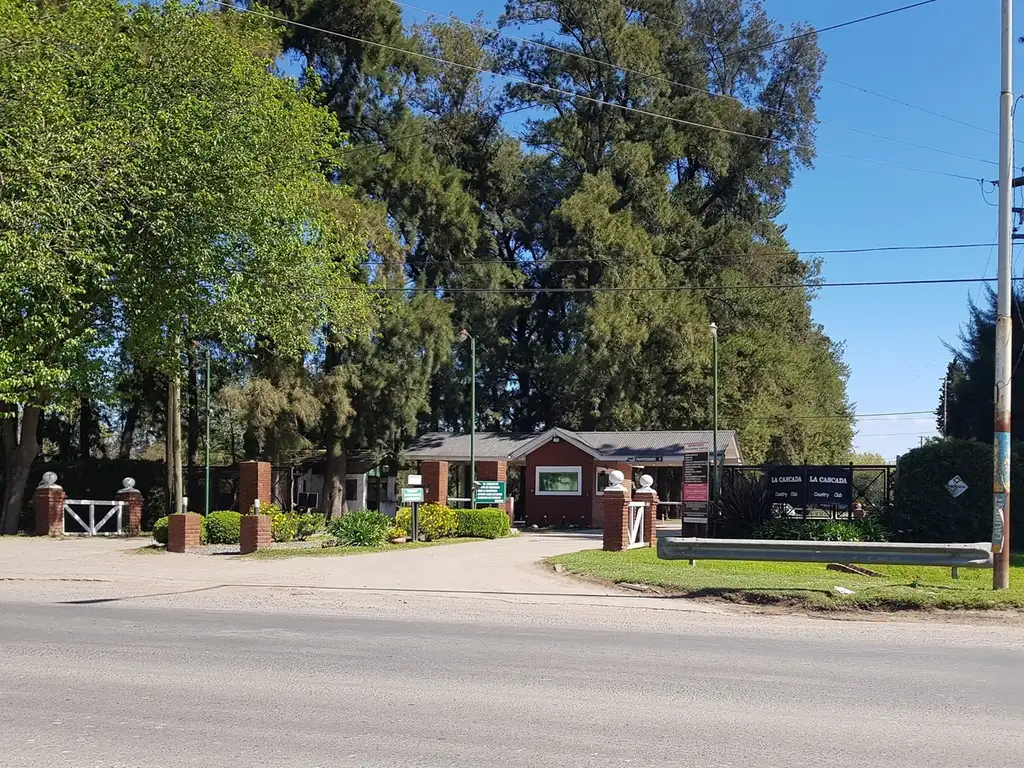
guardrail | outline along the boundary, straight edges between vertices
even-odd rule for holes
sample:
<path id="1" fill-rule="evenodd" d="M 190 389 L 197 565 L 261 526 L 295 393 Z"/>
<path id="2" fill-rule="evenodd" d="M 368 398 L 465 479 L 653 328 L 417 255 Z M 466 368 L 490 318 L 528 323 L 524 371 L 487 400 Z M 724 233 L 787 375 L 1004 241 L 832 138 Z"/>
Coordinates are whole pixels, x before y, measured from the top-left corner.
<path id="1" fill-rule="evenodd" d="M 989 543 L 883 543 L 861 542 L 821 542 L 778 540 L 714 539 L 700 538 L 664 537 L 658 539 L 657 554 L 660 559 L 773 561 L 878 565 L 909 565 L 950 567 L 991 568 L 994 563 Z"/>

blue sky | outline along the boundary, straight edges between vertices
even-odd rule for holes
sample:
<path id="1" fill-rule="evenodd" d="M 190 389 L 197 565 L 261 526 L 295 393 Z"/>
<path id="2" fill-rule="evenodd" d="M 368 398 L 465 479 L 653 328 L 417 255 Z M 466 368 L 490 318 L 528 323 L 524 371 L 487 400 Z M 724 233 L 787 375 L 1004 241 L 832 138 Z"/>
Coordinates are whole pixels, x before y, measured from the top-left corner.
<path id="1" fill-rule="evenodd" d="M 818 115 L 822 121 L 852 127 L 978 158 L 997 159 L 1000 0 L 939 0 L 930 5 L 821 35 L 819 43 L 828 57 Z M 801 251 L 907 245 L 994 242 L 997 210 L 987 203 L 977 182 L 887 167 L 828 154 L 838 152 L 878 161 L 994 180 L 997 165 L 949 156 L 869 137 L 828 124 L 818 127 L 816 166 L 797 175 L 783 217 L 791 244 Z M 813 305 L 815 318 L 832 338 L 845 344 L 844 359 L 851 369 L 849 397 L 861 414 L 934 410 L 949 354 L 945 344 L 954 343 L 967 314 L 967 296 L 981 293 L 977 285 L 823 288 Z M 994 276 L 995 249 L 849 254 L 826 256 L 823 276 L 829 282 Z M 920 415 L 860 420 L 854 447 L 893 459 L 934 432 L 934 417 Z M 822 27 L 907 4 L 910 0 L 862 0 L 856 3 L 823 3 L 818 0 L 766 0 L 767 11 L 782 24 L 805 22 Z M 503 9 L 503 2 L 475 0 L 422 0 L 417 6 L 468 20 L 481 11 L 490 27 Z M 836 83 L 837 79 L 988 129 L 979 131 Z M 403 10 L 408 23 L 424 21 L 425 14 Z M 1024 45 L 1014 52 L 1024 59 Z"/>

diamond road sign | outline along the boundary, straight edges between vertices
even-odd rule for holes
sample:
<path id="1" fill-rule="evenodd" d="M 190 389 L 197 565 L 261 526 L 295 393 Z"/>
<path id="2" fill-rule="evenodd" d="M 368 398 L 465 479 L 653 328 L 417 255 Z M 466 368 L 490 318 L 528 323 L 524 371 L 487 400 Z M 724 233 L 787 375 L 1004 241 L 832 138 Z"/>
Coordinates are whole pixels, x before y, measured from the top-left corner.
<path id="1" fill-rule="evenodd" d="M 479 481 L 477 485 L 476 495 L 476 502 L 486 504 L 499 504 L 505 501 L 506 486 L 505 481 Z"/>
<path id="2" fill-rule="evenodd" d="M 963 494 L 968 488 L 968 486 L 959 475 L 955 476 L 946 483 L 946 488 L 953 498 L 956 498 Z"/>

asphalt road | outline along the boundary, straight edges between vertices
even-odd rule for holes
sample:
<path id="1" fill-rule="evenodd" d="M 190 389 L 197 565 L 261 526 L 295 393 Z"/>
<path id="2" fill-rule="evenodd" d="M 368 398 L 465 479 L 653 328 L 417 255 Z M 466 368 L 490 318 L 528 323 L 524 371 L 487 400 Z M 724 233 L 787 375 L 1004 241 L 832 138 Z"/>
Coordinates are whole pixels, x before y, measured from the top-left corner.
<path id="1" fill-rule="evenodd" d="M 115 768 L 378 766 L 620 766 L 926 766 L 1011 765 L 1024 755 L 1024 654 L 1007 642 L 973 642 L 970 627 L 942 633 L 831 622 L 779 625 L 766 616 L 720 625 L 716 617 L 686 616 L 694 631 L 602 629 L 467 622 L 294 615 L 123 606 L 8 603 L 0 606 L 0 741 L 4 768 L 40 767 Z"/>

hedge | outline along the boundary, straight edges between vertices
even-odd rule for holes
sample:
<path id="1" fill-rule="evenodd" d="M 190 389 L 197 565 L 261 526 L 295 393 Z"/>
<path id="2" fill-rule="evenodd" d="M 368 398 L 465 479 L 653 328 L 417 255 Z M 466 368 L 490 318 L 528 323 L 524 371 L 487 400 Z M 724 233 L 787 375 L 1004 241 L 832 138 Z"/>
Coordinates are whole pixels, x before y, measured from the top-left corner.
<path id="1" fill-rule="evenodd" d="M 883 518 L 893 540 L 931 542 L 990 542 L 992 533 L 992 504 L 993 448 L 991 444 L 965 440 L 946 440 L 935 442 L 909 452 L 900 459 L 891 508 L 884 513 Z M 1024 494 L 1011 494 L 1011 548 L 1024 550 L 1024 536 L 1012 537 L 1012 530 L 1024 530 L 1020 526 L 1024 521 Z M 1024 444 L 1016 443 L 1012 447 L 1011 486 L 1024 489 Z M 969 488 L 961 495 L 954 499 L 945 486 L 953 476 L 960 476 Z"/>
<path id="2" fill-rule="evenodd" d="M 455 536 L 463 537 L 493 539 L 508 536 L 510 532 L 510 526 L 507 513 L 501 509 L 493 508 L 482 508 L 478 509 L 457 509 L 458 524 Z"/>
<path id="3" fill-rule="evenodd" d="M 241 523 L 241 514 L 235 511 L 215 511 L 205 517 L 206 542 L 212 544 L 236 544 L 240 543 Z"/>

